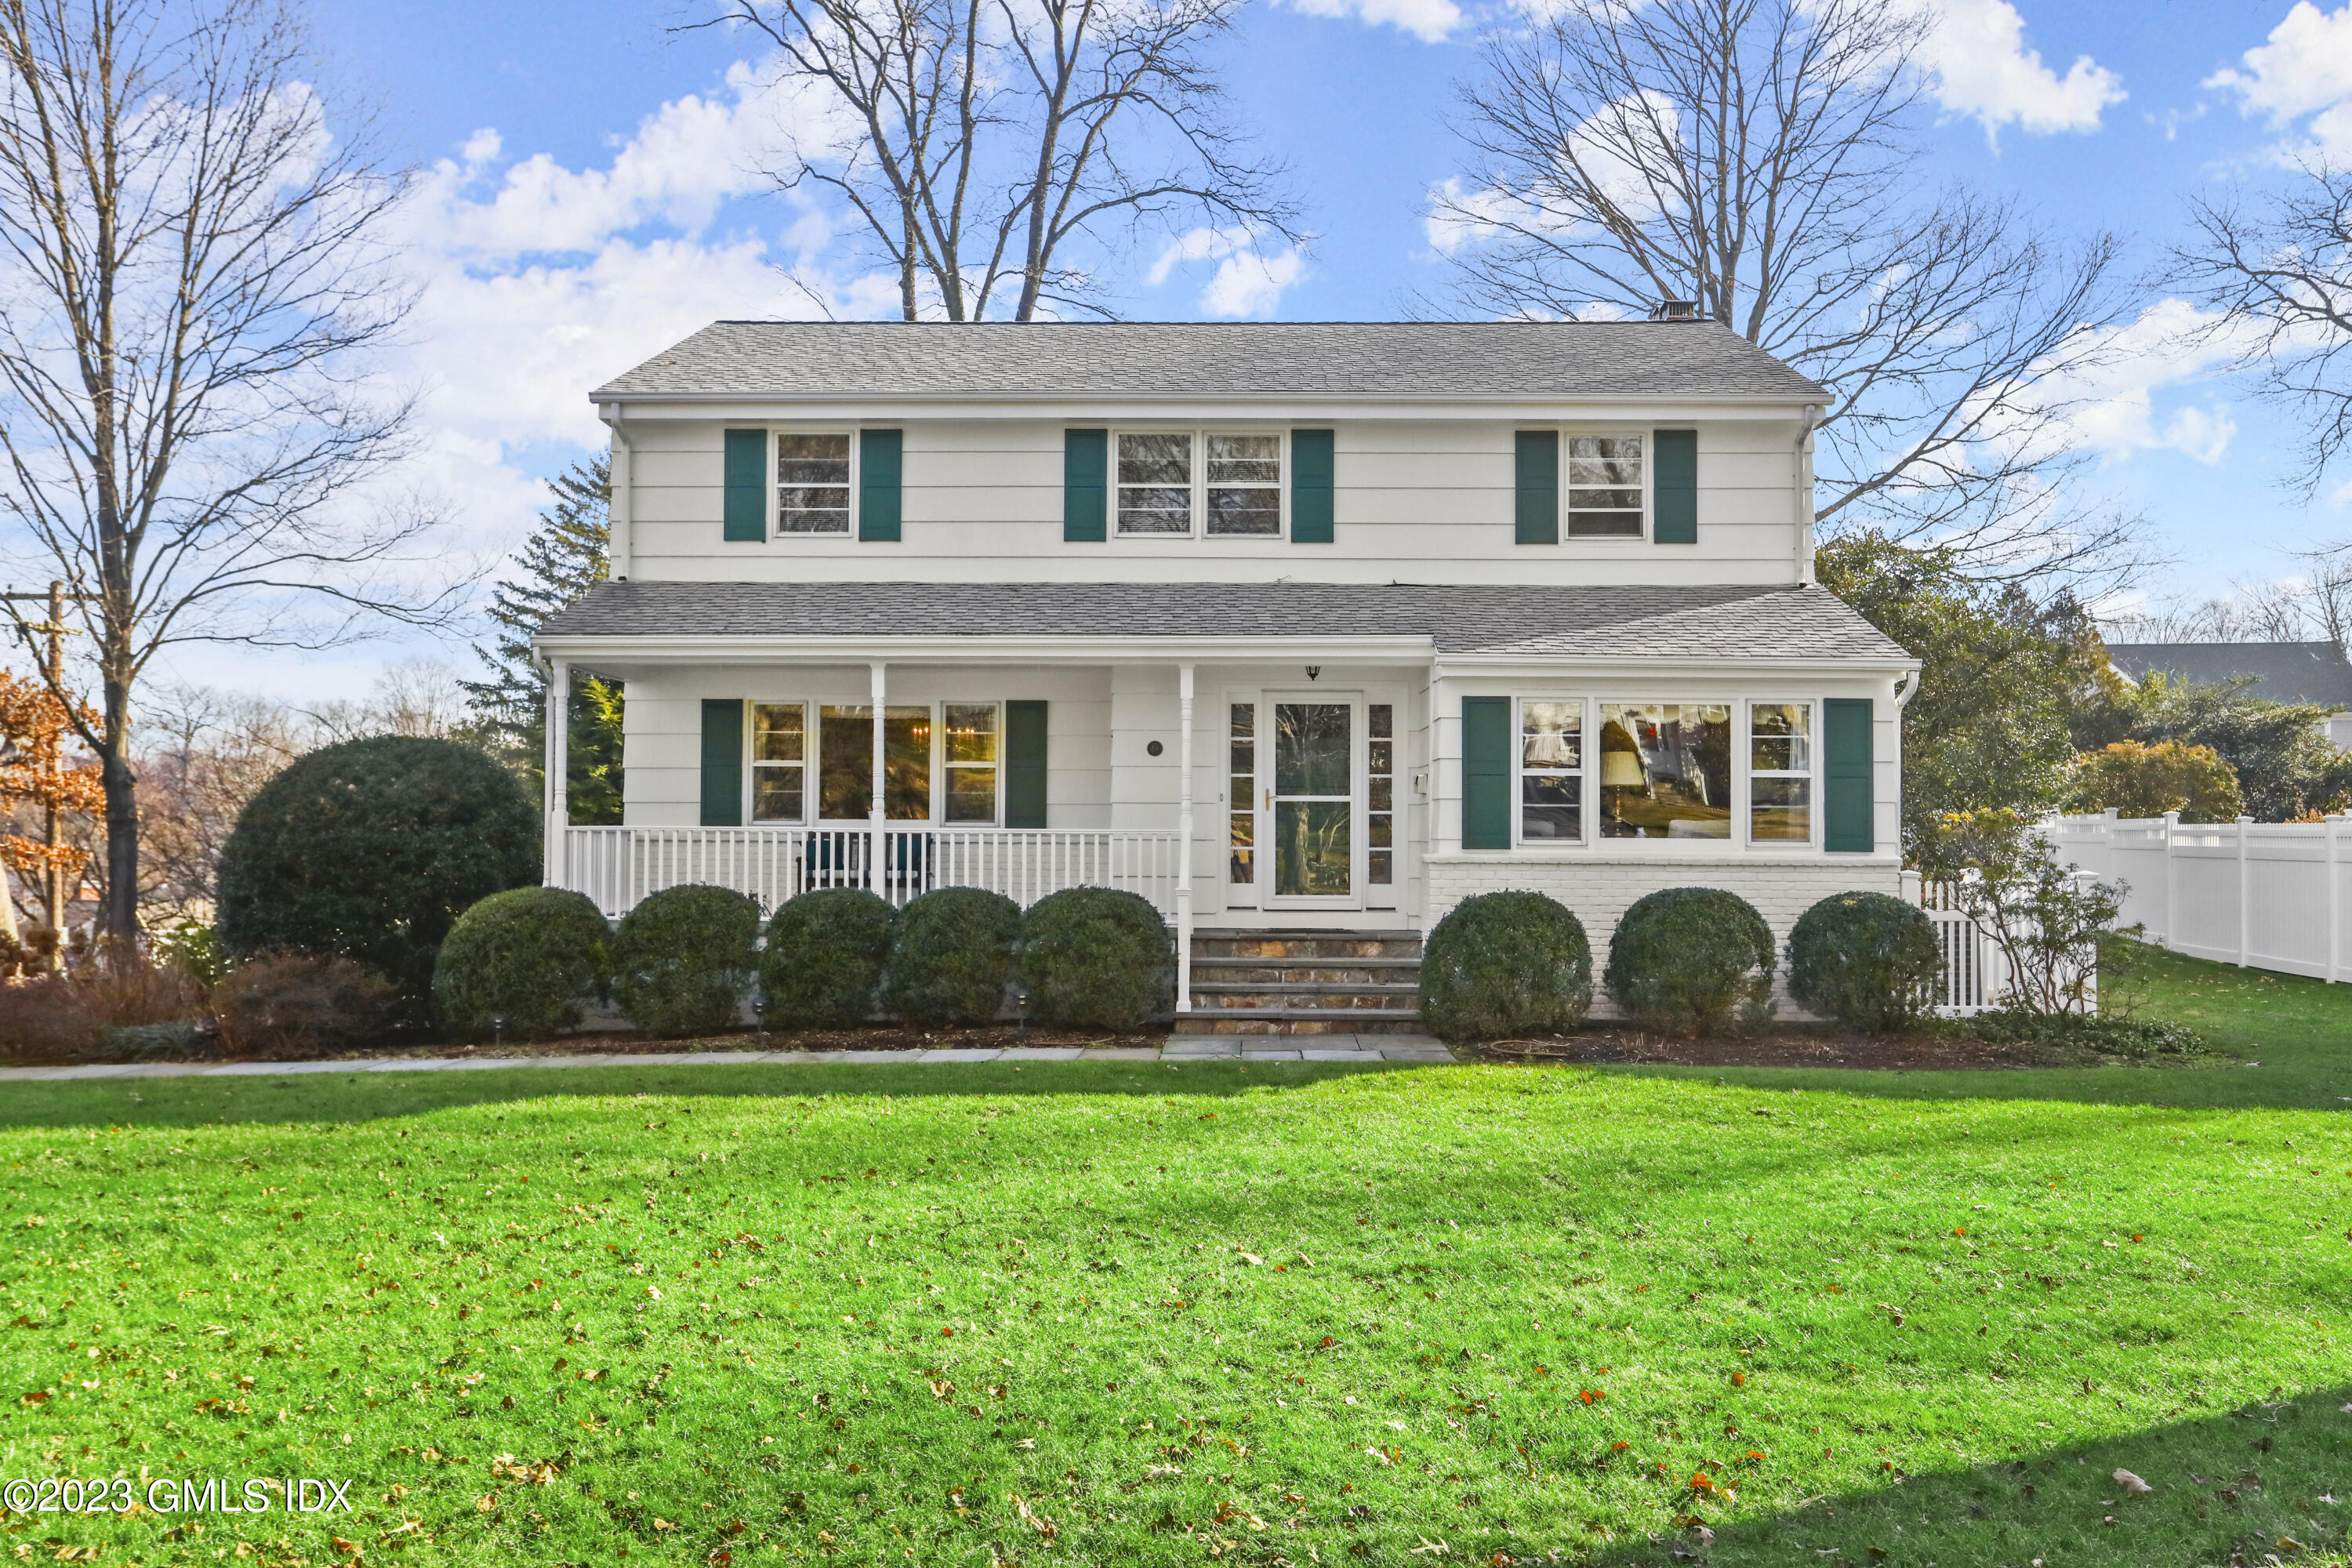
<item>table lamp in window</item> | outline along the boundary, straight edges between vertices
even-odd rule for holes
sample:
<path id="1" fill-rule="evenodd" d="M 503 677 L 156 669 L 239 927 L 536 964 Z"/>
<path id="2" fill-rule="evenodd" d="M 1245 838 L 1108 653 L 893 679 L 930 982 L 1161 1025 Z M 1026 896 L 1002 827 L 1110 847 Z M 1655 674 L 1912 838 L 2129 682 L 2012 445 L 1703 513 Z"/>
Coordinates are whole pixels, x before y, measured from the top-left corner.
<path id="1" fill-rule="evenodd" d="M 1613 721 L 1604 726 L 1601 742 L 1600 785 L 1607 795 L 1612 816 L 1622 819 L 1626 791 L 1647 792 L 1650 784 L 1639 752 L 1627 731 Z"/>

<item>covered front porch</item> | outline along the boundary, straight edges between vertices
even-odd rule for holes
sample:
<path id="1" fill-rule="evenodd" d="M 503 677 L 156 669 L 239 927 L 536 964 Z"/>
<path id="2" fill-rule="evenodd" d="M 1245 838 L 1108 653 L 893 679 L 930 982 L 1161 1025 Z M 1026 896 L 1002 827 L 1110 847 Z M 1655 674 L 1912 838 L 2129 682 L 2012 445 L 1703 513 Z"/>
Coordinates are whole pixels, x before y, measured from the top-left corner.
<path id="1" fill-rule="evenodd" d="M 655 650 L 643 647 L 549 650 L 559 690 L 576 666 L 624 685 L 624 817 L 616 826 L 570 823 L 560 762 L 570 750 L 559 713 L 548 737 L 547 882 L 584 893 L 611 919 L 665 887 L 709 883 L 745 892 L 770 910 L 807 890 L 866 888 L 898 905 L 941 887 L 982 887 L 1026 906 L 1065 888 L 1107 886 L 1144 897 L 1171 922 L 1187 972 L 1195 927 L 1393 931 L 1412 925 L 1427 772 L 1428 647 L 1286 647 L 1278 662 L 1252 648 L 1200 648 L 1181 651 L 1226 656 L 1167 658 L 1133 647 L 977 649 L 967 640 L 946 658 L 931 647 Z"/>

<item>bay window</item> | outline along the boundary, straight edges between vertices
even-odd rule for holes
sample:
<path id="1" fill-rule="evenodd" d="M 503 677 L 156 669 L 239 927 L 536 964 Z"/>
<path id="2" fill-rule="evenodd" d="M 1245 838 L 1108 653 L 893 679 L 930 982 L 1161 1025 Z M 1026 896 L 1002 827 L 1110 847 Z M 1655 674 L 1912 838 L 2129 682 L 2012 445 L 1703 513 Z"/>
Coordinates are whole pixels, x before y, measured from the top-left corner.
<path id="1" fill-rule="evenodd" d="M 1525 847 L 1564 846 L 1587 839 L 1735 840 L 1759 847 L 1814 845 L 1819 794 L 1818 701 L 1777 700 L 1721 702 L 1591 700 L 1580 698 L 1520 698 L 1515 700 L 1517 754 L 1508 759 L 1515 801 L 1515 843 Z"/>

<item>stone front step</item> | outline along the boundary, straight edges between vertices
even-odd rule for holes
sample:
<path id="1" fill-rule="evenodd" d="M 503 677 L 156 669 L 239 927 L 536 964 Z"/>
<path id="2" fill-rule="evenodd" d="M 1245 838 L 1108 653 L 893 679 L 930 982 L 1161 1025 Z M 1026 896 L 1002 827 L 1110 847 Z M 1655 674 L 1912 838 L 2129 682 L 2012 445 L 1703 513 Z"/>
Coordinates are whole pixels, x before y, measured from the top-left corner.
<path id="1" fill-rule="evenodd" d="M 1175 1034 L 1297 1035 L 1355 1033 L 1413 1033 L 1421 1029 L 1417 1005 L 1421 941 L 1413 932 L 1316 930 L 1209 930 L 1195 931 L 1192 951 L 1192 1009 L 1176 1016 Z"/>
<path id="2" fill-rule="evenodd" d="M 1171 1032 L 1177 1036 L 1222 1035 L 1422 1034 L 1418 1011 L 1391 1011 L 1343 1008 L 1292 1008 L 1272 1009 L 1198 1007 L 1176 1016 Z"/>

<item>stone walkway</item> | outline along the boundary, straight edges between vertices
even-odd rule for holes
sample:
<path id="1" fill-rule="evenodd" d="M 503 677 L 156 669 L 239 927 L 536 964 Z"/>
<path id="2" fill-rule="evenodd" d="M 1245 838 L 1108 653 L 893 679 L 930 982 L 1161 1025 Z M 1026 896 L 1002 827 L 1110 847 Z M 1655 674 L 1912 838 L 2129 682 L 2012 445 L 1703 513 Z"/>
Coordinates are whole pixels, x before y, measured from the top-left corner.
<path id="1" fill-rule="evenodd" d="M 14 1081 L 201 1076 L 267 1076 L 304 1074 L 616 1067 L 879 1065 L 1094 1060 L 1185 1060 L 1449 1062 L 1455 1059 L 1448 1048 L 1432 1037 L 1417 1035 L 1324 1035 L 1306 1037 L 1245 1036 L 1173 1036 L 1161 1047 L 1027 1047 L 808 1052 L 721 1051 L 661 1054 L 601 1054 L 569 1056 L 376 1058 L 283 1063 L 145 1063 L 0 1069 L 0 1082 Z"/>

